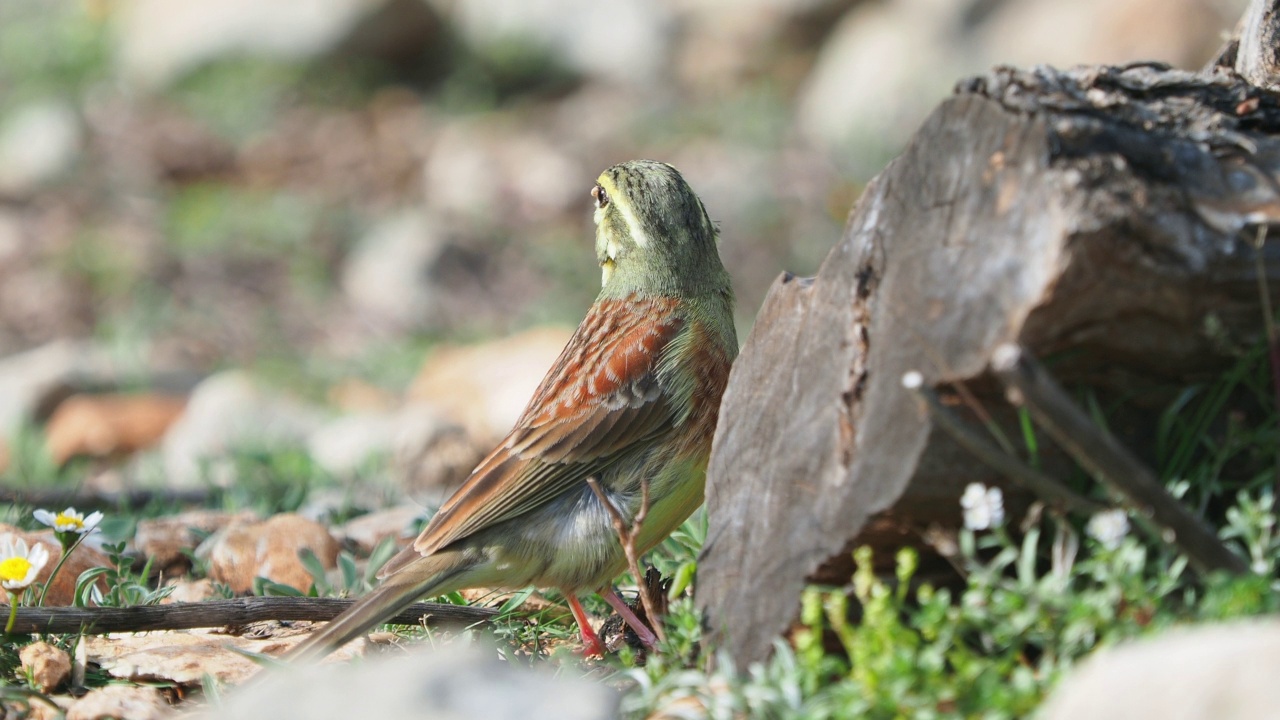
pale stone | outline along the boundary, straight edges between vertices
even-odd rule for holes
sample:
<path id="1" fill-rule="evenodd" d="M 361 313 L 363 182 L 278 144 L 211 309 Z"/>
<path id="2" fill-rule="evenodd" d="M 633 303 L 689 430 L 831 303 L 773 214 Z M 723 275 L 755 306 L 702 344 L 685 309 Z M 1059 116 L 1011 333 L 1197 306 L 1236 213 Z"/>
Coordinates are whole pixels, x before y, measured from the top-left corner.
<path id="1" fill-rule="evenodd" d="M 1084 662 L 1058 686 L 1038 715 L 1045 720 L 1130 720 L 1134 718 L 1159 718 L 1163 720 L 1267 720 L 1275 717 L 1280 703 L 1280 685 L 1274 681 L 1280 670 L 1280 623 L 1267 620 L 1252 621 L 1178 629 L 1156 637 L 1099 651 Z"/>
<path id="2" fill-rule="evenodd" d="M 38 641 L 22 648 L 19 653 L 23 673 L 30 677 L 40 691 L 47 694 L 59 686 L 69 677 L 71 669 L 71 659 L 67 652 L 46 642 Z"/>

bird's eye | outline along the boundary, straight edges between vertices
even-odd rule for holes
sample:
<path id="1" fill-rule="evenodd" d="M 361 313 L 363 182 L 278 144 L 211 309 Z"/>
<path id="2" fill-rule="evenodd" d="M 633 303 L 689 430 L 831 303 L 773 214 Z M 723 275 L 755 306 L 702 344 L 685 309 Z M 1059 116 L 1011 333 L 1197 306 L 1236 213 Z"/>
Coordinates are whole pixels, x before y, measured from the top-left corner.
<path id="1" fill-rule="evenodd" d="M 603 208 L 609 203 L 609 198 L 605 189 L 599 185 L 592 187 L 591 194 L 595 200 L 598 208 Z"/>

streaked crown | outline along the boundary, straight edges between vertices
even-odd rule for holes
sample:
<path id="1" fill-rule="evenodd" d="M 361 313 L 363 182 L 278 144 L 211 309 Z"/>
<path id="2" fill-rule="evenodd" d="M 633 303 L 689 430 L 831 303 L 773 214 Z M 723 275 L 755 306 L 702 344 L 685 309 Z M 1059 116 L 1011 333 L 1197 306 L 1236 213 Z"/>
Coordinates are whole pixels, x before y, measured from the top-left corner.
<path id="1" fill-rule="evenodd" d="M 603 275 L 602 296 L 620 296 L 632 293 L 685 295 L 728 290 L 729 279 L 716 249 L 717 231 L 702 202 L 675 168 L 668 164 L 650 160 L 635 160 L 613 166 L 602 173 L 591 193 L 595 203 L 596 251 Z"/>

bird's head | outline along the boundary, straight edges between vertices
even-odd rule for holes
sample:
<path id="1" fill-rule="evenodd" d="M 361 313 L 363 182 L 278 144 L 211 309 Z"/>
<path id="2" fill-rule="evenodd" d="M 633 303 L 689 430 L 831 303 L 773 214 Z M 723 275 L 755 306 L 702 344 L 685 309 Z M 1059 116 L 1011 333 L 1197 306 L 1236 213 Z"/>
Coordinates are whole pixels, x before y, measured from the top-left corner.
<path id="1" fill-rule="evenodd" d="M 634 160 L 613 166 L 603 172 L 591 192 L 595 208 L 597 259 L 602 269 L 602 296 L 619 297 L 634 293 L 644 294 L 685 295 L 729 291 L 729 277 L 720 260 L 716 245 L 718 232 L 701 201 L 677 170 L 669 164 L 648 160 Z"/>

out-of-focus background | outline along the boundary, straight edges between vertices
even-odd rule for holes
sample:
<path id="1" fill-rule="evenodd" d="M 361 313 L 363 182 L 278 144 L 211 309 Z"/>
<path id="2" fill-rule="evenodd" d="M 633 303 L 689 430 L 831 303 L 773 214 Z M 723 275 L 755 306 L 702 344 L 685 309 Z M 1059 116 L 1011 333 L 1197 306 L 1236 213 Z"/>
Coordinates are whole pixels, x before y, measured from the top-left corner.
<path id="1" fill-rule="evenodd" d="M 852 201 L 958 79 L 998 64 L 1073 64 L 1156 60 L 1194 69 L 1211 57 L 1244 8 L 1242 0 L 214 0 L 3 0 L 0 4 L 0 438 L 45 421 L 65 394 L 95 385 L 187 393 L 201 377 L 230 368 L 247 370 L 258 385 L 339 414 L 397 407 L 408 387 L 471 393 L 466 381 L 442 371 L 424 381 L 419 366 L 438 343 L 484 340 L 543 325 L 575 325 L 599 287 L 591 239 L 588 190 L 603 167 L 634 156 L 667 160 L 683 170 L 722 227 L 722 254 L 737 284 L 739 329 L 745 334 L 770 283 L 783 270 L 810 274 L 835 241 Z M 527 373 L 535 382 L 564 335 L 544 336 Z M 463 356 L 454 371 L 519 372 L 501 364 Z M 56 459 L 123 448 L 80 439 Z M 525 399 L 520 397 L 479 435 L 501 426 Z M 498 358 L 518 358 L 520 349 L 505 347 Z"/>

